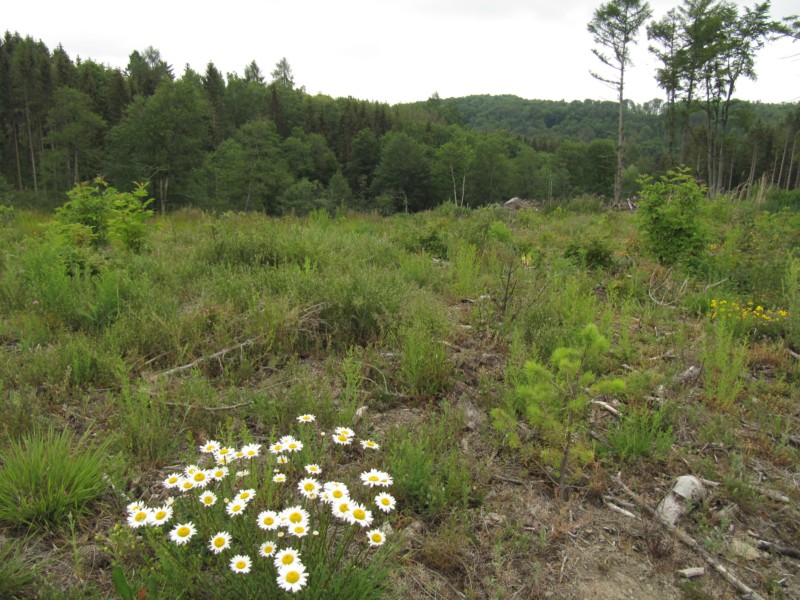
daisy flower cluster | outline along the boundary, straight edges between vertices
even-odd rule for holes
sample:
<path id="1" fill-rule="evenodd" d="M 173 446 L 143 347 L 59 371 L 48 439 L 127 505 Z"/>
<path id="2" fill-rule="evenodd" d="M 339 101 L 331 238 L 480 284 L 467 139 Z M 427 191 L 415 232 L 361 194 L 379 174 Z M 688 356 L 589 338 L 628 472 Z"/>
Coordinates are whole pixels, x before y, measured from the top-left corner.
<path id="1" fill-rule="evenodd" d="M 150 507 L 139 501 L 127 506 L 127 523 L 133 529 L 165 526 L 166 542 L 185 547 L 197 539 L 210 555 L 223 557 L 225 568 L 237 574 L 273 572 L 278 588 L 294 593 L 307 586 L 316 561 L 326 559 L 330 554 L 318 549 L 330 547 L 333 542 L 347 544 L 361 540 L 365 548 L 383 546 L 388 527 L 377 527 L 376 517 L 394 512 L 397 500 L 388 492 L 394 480 L 389 473 L 372 468 L 361 472 L 359 482 L 352 488 L 342 481 L 321 479 L 326 470 L 319 463 L 307 463 L 300 459 L 309 455 L 307 445 L 322 440 L 321 454 L 338 446 L 352 446 L 366 453 L 380 450 L 380 444 L 368 439 L 356 440 L 356 433 L 348 427 L 336 427 L 331 436 L 313 435 L 315 416 L 307 414 L 296 417 L 301 431 L 300 439 L 286 434 L 267 446 L 263 454 L 261 444 L 249 444 L 237 449 L 210 439 L 198 448 L 202 455 L 197 464 L 190 464 L 181 471 L 169 474 L 162 483 L 169 496 L 161 506 Z M 330 543 L 318 543 L 321 528 L 323 536 L 331 537 Z M 248 469 L 237 469 L 237 463 L 248 463 Z M 307 569 L 303 556 L 311 560 Z"/>

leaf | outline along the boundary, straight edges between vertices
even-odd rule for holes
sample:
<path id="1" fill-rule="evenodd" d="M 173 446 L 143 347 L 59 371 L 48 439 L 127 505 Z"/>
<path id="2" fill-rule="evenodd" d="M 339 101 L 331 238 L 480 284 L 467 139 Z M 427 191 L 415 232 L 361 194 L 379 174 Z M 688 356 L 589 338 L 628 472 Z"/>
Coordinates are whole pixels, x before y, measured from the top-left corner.
<path id="1" fill-rule="evenodd" d="M 115 591 L 119 597 L 125 600 L 133 600 L 133 596 L 132 589 L 127 580 L 123 570 L 118 564 L 112 571 L 112 579 Z"/>

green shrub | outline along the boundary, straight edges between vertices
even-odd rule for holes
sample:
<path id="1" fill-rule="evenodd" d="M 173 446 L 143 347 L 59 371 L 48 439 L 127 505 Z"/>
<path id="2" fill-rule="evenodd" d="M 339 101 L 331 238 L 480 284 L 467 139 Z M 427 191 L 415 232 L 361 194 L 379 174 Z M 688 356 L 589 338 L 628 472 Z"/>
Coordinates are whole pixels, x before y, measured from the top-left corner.
<path id="1" fill-rule="evenodd" d="M 46 433 L 36 432 L 11 442 L 0 456 L 3 467 L 0 471 L 0 522 L 13 526 L 26 526 L 36 529 L 47 530 L 64 526 L 69 514 L 77 517 L 88 513 L 92 502 L 96 500 L 105 492 L 107 485 L 103 479 L 103 469 L 105 445 L 94 446 L 90 444 L 88 433 L 78 439 L 69 429 L 58 433 L 51 427 Z"/>
<path id="2" fill-rule="evenodd" d="M 653 181 L 651 177 L 644 177 L 642 181 L 641 200 L 638 213 L 646 249 L 664 265 L 670 266 L 689 258 L 697 258 L 701 254 L 705 244 L 705 238 L 700 218 L 707 188 L 699 184 L 686 169 L 677 169 L 668 172 L 657 181 Z"/>
<path id="3" fill-rule="evenodd" d="M 579 238 L 570 242 L 564 254 L 565 258 L 569 258 L 575 262 L 580 266 L 591 269 L 599 269 L 611 267 L 613 263 L 611 247 L 606 240 L 598 237 L 588 237 L 586 238 Z"/>
<path id="4" fill-rule="evenodd" d="M 668 416 L 665 406 L 654 411 L 647 409 L 641 409 L 635 410 L 623 416 L 606 434 L 606 442 L 601 448 L 602 452 L 616 456 L 623 462 L 631 462 L 640 459 L 663 460 L 670 449 L 675 440 L 672 428 L 668 423 Z"/>
<path id="5" fill-rule="evenodd" d="M 25 552 L 24 543 L 7 540 L 0 540 L 0 598 L 15 598 L 33 584 L 36 572 Z"/>
<path id="6" fill-rule="evenodd" d="M 121 192 L 110 186 L 101 178 L 96 178 L 92 184 L 80 184 L 67 193 L 69 200 L 56 210 L 56 217 L 59 223 L 68 228 L 75 225 L 85 227 L 88 234 L 85 240 L 95 247 L 103 246 L 109 243 L 118 243 L 125 248 L 138 252 L 144 248 L 147 236 L 146 219 L 153 214 L 146 207 L 153 201 L 147 198 L 146 184 L 138 184 L 132 193 Z"/>

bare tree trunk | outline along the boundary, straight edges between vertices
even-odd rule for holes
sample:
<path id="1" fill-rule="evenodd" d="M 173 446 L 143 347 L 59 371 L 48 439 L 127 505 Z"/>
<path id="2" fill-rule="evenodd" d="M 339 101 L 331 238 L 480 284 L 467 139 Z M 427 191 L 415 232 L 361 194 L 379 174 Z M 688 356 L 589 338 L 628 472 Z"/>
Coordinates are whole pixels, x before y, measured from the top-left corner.
<path id="1" fill-rule="evenodd" d="M 20 154 L 18 138 L 18 130 L 16 122 L 15 122 L 12 129 L 13 131 L 16 164 L 17 176 L 17 187 L 20 192 L 23 188 L 23 184 L 22 180 L 21 167 Z"/>
<path id="2" fill-rule="evenodd" d="M 624 168 L 624 153 L 625 149 L 624 128 L 624 77 L 625 71 L 623 62 L 620 69 L 619 92 L 618 122 L 617 143 L 617 161 L 615 173 L 614 196 L 614 205 L 620 204 L 621 199 L 622 183 Z"/>
<path id="3" fill-rule="evenodd" d="M 778 177 L 778 187 L 781 187 L 783 172 L 788 145 L 788 136 L 785 141 L 784 147 L 781 160 L 779 172 Z"/>
<path id="4" fill-rule="evenodd" d="M 35 156 L 32 132 L 30 125 L 30 113 L 26 102 L 26 124 L 28 133 L 29 151 L 31 163 L 34 190 L 34 194 L 38 194 L 38 187 Z"/>
<path id="5" fill-rule="evenodd" d="M 791 155 L 789 163 L 789 169 L 787 174 L 786 185 L 786 189 L 790 189 L 791 183 L 791 177 L 793 165 L 794 165 L 795 153 L 797 143 L 797 139 L 799 132 L 797 132 L 794 137 Z"/>
<path id="6" fill-rule="evenodd" d="M 753 153 L 751 163 L 750 173 L 748 179 L 748 187 L 752 186 L 754 182 L 755 171 L 756 167 L 758 147 L 758 144 L 756 143 L 753 149 Z"/>

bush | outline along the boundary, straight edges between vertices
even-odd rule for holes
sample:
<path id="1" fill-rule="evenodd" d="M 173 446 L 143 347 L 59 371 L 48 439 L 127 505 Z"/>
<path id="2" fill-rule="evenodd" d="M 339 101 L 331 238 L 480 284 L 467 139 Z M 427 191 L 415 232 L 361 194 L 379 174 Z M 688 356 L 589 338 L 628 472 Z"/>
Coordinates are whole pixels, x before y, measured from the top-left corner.
<path id="1" fill-rule="evenodd" d="M 12 441 L 9 447 L 0 457 L 3 467 L 0 471 L 0 522 L 15 526 L 26 526 L 45 530 L 65 524 L 68 515 L 79 516 L 88 512 L 91 502 L 97 499 L 107 489 L 103 479 L 103 460 L 104 446 L 90 447 L 87 434 L 78 439 L 68 429 L 58 434 L 51 428 L 45 433 L 39 432 L 24 436 L 19 441 Z"/>
<path id="2" fill-rule="evenodd" d="M 645 247 L 662 265 L 671 266 L 688 258 L 697 258 L 705 246 L 705 238 L 700 220 L 703 202 L 707 188 L 699 184 L 686 169 L 678 169 L 673 171 L 669 171 L 656 182 L 647 176 L 642 179 L 641 201 L 639 207 L 640 224 L 644 234 Z"/>
<path id="3" fill-rule="evenodd" d="M 96 178 L 92 184 L 80 184 L 67 193 L 69 200 L 56 210 L 56 218 L 66 230 L 81 232 L 77 242 L 88 242 L 97 248 L 110 243 L 117 243 L 135 252 L 142 251 L 146 242 L 146 233 L 145 220 L 153 213 L 146 208 L 153 200 L 147 200 L 146 184 L 137 184 L 135 190 L 130 193 L 121 192 L 110 186 L 101 178 Z M 83 226 L 76 230 L 75 225 Z"/>
<path id="4" fill-rule="evenodd" d="M 613 263 L 612 255 L 612 251 L 607 241 L 598 237 L 578 238 L 568 244 L 564 257 L 574 261 L 580 266 L 591 269 L 601 269 L 610 267 Z"/>

